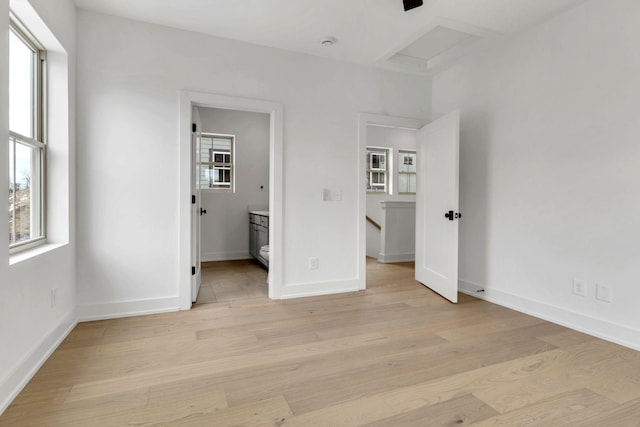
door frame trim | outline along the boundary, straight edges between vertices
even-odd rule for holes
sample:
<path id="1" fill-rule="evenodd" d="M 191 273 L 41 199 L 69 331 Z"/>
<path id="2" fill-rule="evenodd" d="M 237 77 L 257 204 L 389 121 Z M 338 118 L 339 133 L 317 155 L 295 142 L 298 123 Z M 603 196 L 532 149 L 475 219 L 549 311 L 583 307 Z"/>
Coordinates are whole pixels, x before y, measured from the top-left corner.
<path id="1" fill-rule="evenodd" d="M 358 116 L 358 151 L 357 155 L 359 168 L 357 168 L 358 174 L 357 180 L 358 190 L 357 219 L 358 232 L 357 257 L 357 271 L 358 289 L 362 290 L 366 289 L 366 181 L 365 183 L 366 166 L 367 126 L 372 125 L 385 126 L 418 130 L 430 122 L 429 120 L 367 113 L 360 113 Z"/>
<path id="2" fill-rule="evenodd" d="M 283 272 L 283 213 L 284 209 L 283 196 L 284 191 L 283 168 L 283 105 L 279 103 L 213 93 L 182 90 L 180 94 L 180 115 L 178 161 L 178 179 L 179 183 L 178 194 L 179 241 L 178 278 L 178 295 L 181 310 L 191 309 L 191 189 L 190 184 L 191 162 L 190 157 L 192 109 L 195 106 L 270 114 L 269 160 L 269 182 L 270 188 L 269 201 L 270 223 L 269 233 L 270 255 L 269 293 L 270 299 L 280 299 L 282 294 Z"/>

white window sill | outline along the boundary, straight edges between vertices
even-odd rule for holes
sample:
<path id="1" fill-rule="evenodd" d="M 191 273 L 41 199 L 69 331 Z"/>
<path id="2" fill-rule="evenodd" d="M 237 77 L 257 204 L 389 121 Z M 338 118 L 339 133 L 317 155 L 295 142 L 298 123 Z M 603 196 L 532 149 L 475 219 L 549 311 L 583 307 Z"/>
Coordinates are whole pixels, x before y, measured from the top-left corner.
<path id="1" fill-rule="evenodd" d="M 30 259 L 41 255 L 49 252 L 66 245 L 66 243 L 45 243 L 40 245 L 11 254 L 9 258 L 9 265 L 13 265 Z"/>

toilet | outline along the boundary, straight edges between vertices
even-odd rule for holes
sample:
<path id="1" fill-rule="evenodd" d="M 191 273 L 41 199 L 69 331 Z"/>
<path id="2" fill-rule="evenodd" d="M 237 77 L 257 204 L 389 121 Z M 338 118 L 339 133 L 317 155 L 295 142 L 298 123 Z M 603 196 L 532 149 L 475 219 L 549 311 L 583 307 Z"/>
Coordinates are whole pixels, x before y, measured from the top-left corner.
<path id="1" fill-rule="evenodd" d="M 269 261 L 269 251 L 270 253 L 269 245 L 265 245 L 261 247 L 259 251 L 260 256 L 264 258 L 265 260 Z"/>
<path id="2" fill-rule="evenodd" d="M 259 252 L 260 256 L 266 260 L 267 261 L 267 265 L 269 265 L 269 260 L 270 250 L 269 245 L 265 245 L 260 248 Z M 269 283 L 270 270 L 268 268 L 267 283 Z"/>

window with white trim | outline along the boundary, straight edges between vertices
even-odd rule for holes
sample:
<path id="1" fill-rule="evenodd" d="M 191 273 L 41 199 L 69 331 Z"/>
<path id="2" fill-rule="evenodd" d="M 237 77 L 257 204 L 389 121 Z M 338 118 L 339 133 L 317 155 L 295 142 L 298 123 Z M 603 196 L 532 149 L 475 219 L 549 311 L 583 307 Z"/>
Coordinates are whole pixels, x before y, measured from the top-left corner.
<path id="1" fill-rule="evenodd" d="M 219 190 L 234 191 L 234 150 L 235 136 L 218 134 L 202 133 L 200 147 L 201 166 L 200 171 L 200 184 L 202 189 L 212 189 Z"/>
<path id="2" fill-rule="evenodd" d="M 398 161 L 398 184 L 399 194 L 416 194 L 417 164 L 417 156 L 415 150 L 399 150 Z"/>
<path id="3" fill-rule="evenodd" d="M 366 152 L 366 167 L 367 171 L 366 182 L 366 187 L 368 192 L 373 192 L 388 193 L 388 164 L 389 150 L 382 148 L 367 147 Z"/>
<path id="4" fill-rule="evenodd" d="M 30 246 L 45 239 L 45 166 L 46 162 L 45 125 L 46 109 L 45 92 L 46 52 L 28 30 L 16 20 L 12 18 L 10 23 L 9 40 L 9 132 L 8 144 L 9 162 L 9 198 L 8 202 L 9 214 L 9 246 L 11 250 Z"/>

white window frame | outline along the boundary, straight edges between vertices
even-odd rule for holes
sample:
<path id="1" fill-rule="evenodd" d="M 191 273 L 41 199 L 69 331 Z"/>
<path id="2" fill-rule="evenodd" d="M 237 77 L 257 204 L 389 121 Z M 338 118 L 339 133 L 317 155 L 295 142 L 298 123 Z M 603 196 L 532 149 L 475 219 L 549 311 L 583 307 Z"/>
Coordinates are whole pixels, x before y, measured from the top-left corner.
<path id="1" fill-rule="evenodd" d="M 366 180 L 368 193 L 377 194 L 390 194 L 390 174 L 391 150 L 388 148 L 367 146 L 366 149 L 367 178 Z M 376 168 L 371 167 L 373 164 L 373 156 L 384 155 L 384 166 Z M 384 184 L 373 184 L 373 178 L 374 174 L 379 174 L 382 173 L 384 178 Z"/>
<path id="2" fill-rule="evenodd" d="M 400 165 L 398 165 L 398 195 L 415 195 L 417 192 L 401 192 L 399 187 L 401 182 L 400 177 L 402 175 L 413 175 L 417 177 L 417 172 L 410 172 L 402 171 Z M 398 161 L 403 158 L 403 154 L 414 154 L 414 160 L 417 166 L 417 151 L 409 149 L 399 149 L 398 152 Z"/>
<path id="3" fill-rule="evenodd" d="M 215 192 L 235 192 L 235 135 L 214 133 L 202 132 L 202 137 L 217 139 L 225 139 L 230 141 L 230 152 L 222 151 L 211 151 L 211 161 L 207 162 L 201 162 L 201 168 L 205 168 L 223 170 L 229 170 L 230 181 L 228 186 L 209 187 L 201 186 L 201 190 Z M 230 155 L 230 162 L 215 162 L 215 154 Z"/>
<path id="4" fill-rule="evenodd" d="M 11 182 L 16 183 L 16 171 L 15 160 L 17 144 L 21 144 L 33 149 L 31 186 L 30 217 L 30 233 L 33 237 L 24 241 L 9 243 L 9 253 L 14 253 L 46 243 L 46 167 L 47 159 L 46 130 L 47 101 L 46 96 L 47 89 L 46 84 L 47 65 L 46 58 L 46 50 L 23 24 L 11 13 L 10 18 L 10 30 L 24 42 L 35 54 L 33 74 L 34 79 L 33 96 L 33 122 L 32 137 L 28 137 L 10 129 L 9 134 L 8 144 L 13 145 L 13 150 L 7 150 L 13 152 L 13 170 L 8 172 L 13 174 Z M 16 192 L 14 187 L 12 204 L 15 210 L 16 202 Z M 13 233 L 14 239 L 16 234 L 16 225 L 14 220 L 13 225 Z"/>

